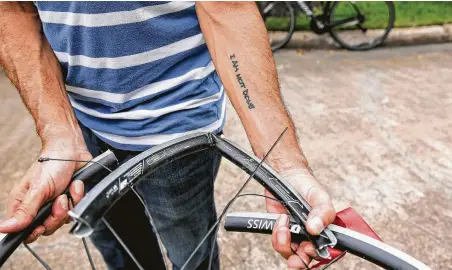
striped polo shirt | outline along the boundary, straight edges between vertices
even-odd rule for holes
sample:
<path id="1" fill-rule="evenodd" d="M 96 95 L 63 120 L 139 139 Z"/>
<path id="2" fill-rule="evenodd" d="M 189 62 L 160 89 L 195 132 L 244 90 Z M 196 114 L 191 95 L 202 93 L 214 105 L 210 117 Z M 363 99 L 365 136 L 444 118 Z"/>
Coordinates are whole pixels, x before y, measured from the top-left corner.
<path id="1" fill-rule="evenodd" d="M 114 147 L 125 150 L 141 151 L 178 137 L 197 132 L 221 132 L 225 119 L 225 93 L 212 61 L 200 29 L 193 2 L 56 2 L 36 2 L 45 35 L 62 66 L 67 92 L 77 118 L 82 124 L 90 129 L 101 139 Z"/>

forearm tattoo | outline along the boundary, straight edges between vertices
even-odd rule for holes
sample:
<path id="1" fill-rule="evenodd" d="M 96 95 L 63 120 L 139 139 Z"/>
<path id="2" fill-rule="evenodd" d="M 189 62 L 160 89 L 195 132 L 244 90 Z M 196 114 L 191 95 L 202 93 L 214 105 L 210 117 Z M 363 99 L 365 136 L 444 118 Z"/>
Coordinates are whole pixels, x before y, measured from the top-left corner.
<path id="1" fill-rule="evenodd" d="M 236 58 L 235 54 L 231 54 L 230 57 L 231 63 L 232 61 L 232 66 L 235 71 L 236 78 L 238 83 L 243 90 L 242 94 L 243 94 L 245 101 L 247 104 L 249 109 L 254 109 L 255 107 L 250 98 L 249 94 L 249 90 L 246 86 L 244 81 L 239 71 L 239 64 Z"/>

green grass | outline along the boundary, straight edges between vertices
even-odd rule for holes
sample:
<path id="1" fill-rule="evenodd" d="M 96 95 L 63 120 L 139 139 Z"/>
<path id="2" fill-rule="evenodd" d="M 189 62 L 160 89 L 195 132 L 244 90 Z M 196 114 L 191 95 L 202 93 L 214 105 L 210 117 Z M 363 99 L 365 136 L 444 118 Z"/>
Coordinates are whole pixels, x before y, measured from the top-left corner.
<path id="1" fill-rule="evenodd" d="M 395 11 L 396 15 L 395 26 L 399 28 L 432 25 L 439 25 L 447 23 L 452 23 L 452 2 L 395 2 Z M 366 16 L 365 26 L 370 29 L 383 28 L 388 17 L 386 8 L 384 4 L 380 2 L 357 2 L 360 9 Z M 289 19 L 284 17 L 270 17 L 266 22 L 267 28 L 270 30 L 287 30 L 289 23 Z M 309 23 L 305 15 L 298 13 L 296 23 L 296 30 L 309 30 Z M 343 3 L 338 6 L 337 17 L 342 16 L 346 17 L 351 14 L 352 10 L 348 6 L 348 4 Z"/>

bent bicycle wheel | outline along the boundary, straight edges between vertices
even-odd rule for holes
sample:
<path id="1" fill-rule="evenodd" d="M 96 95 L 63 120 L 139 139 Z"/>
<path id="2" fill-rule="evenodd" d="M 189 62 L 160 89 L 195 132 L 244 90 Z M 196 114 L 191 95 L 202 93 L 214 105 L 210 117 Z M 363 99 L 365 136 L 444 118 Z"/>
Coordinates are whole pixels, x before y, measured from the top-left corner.
<path id="1" fill-rule="evenodd" d="M 290 2 L 278 2 L 259 2 L 259 8 L 262 17 L 267 28 L 271 28 L 272 32 L 268 32 L 270 44 L 273 52 L 274 52 L 284 47 L 290 40 L 294 32 L 295 26 L 295 11 Z"/>
<path id="2" fill-rule="evenodd" d="M 252 176 L 278 199 L 282 201 L 296 224 L 303 224 L 307 216 L 305 211 L 310 211 L 310 207 L 289 183 L 285 182 L 281 177 L 265 164 L 261 165 L 260 160 L 224 139 L 209 133 L 201 133 L 187 136 L 177 139 L 153 148 L 138 155 L 124 164 L 109 175 L 100 183 L 94 187 L 69 214 L 76 220 L 76 225 L 72 228 L 72 233 L 77 236 L 82 237 L 89 235 L 111 207 L 136 185 L 143 177 L 157 170 L 160 166 L 196 152 L 212 149 L 216 149 L 226 158 Z M 306 239 L 310 240 L 317 248 L 320 256 L 329 247 L 335 246 L 346 250 L 371 262 L 389 269 L 429 269 L 427 266 L 405 254 L 385 244 L 378 244 L 362 235 L 358 235 L 352 231 L 332 225 L 323 231 L 319 237 L 309 236 L 302 225 L 300 229 Z M 239 224 L 247 224 L 249 216 L 239 220 Z"/>

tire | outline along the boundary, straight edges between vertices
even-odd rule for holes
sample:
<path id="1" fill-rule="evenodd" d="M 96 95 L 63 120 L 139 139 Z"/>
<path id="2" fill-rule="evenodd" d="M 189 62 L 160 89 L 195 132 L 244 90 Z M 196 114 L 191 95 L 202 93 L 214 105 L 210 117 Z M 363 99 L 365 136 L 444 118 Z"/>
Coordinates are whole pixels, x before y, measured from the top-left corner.
<path id="1" fill-rule="evenodd" d="M 295 11 L 290 2 L 273 2 L 259 2 L 259 9 L 265 24 L 267 25 L 270 21 L 276 17 L 287 17 L 290 19 L 284 29 L 279 29 L 284 32 L 281 38 L 276 38 L 274 39 L 271 37 L 272 33 L 269 33 L 270 45 L 273 52 L 277 51 L 287 45 L 290 40 L 291 39 L 295 29 L 295 22 L 296 18 L 295 15 Z"/>
<path id="2" fill-rule="evenodd" d="M 406 254 L 386 244 L 375 239 L 352 230 L 335 225 L 330 225 L 329 228 L 336 237 L 338 241 L 335 247 L 340 250 L 345 251 L 380 266 L 385 269 L 422 270 L 429 270 L 430 268 L 421 262 Z M 270 234 L 272 233 L 273 226 L 278 216 L 277 214 L 261 213 L 227 213 L 224 227 L 227 231 L 246 232 Z M 300 242 L 306 241 L 306 237 L 300 234 L 298 229 L 293 225 L 299 226 L 291 219 L 291 231 L 294 239 Z"/>
<path id="3" fill-rule="evenodd" d="M 395 10 L 393 2 L 388 1 L 384 2 L 362 2 L 358 1 L 353 3 L 357 5 L 362 5 L 362 9 L 360 9 L 364 14 L 364 25 L 371 17 L 370 12 L 383 12 L 388 17 L 383 21 L 381 21 L 382 29 L 377 29 L 368 31 L 362 31 L 356 28 L 352 31 L 348 30 L 342 30 L 337 27 L 330 27 L 329 32 L 330 36 L 343 48 L 354 51 L 362 51 L 371 49 L 376 47 L 382 45 L 387 38 L 394 25 L 395 17 Z M 352 2 L 345 2 L 339 1 L 332 4 L 330 9 L 328 12 L 328 25 L 332 25 L 339 20 L 340 20 L 341 12 L 353 12 L 356 14 L 353 10 Z M 358 41 L 356 44 L 352 41 L 354 38 L 361 39 L 368 39 L 371 41 L 362 42 Z M 373 8 L 368 5 L 381 5 L 381 7 Z M 339 18 L 334 17 L 339 15 Z M 362 10 L 364 7 L 366 10 Z M 348 16 L 347 14 L 342 16 Z"/>

